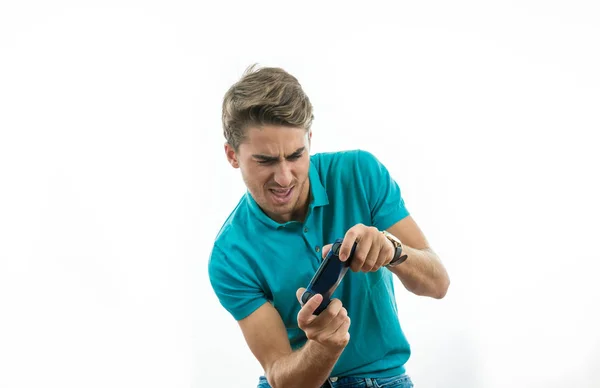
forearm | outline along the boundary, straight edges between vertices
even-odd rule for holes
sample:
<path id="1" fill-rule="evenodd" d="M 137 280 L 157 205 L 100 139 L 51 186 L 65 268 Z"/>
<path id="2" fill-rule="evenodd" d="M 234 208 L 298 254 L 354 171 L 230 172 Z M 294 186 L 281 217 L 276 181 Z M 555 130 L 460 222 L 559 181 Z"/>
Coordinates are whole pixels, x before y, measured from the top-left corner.
<path id="1" fill-rule="evenodd" d="M 318 388 L 325 382 L 343 350 L 333 351 L 327 349 L 318 343 L 310 340 L 308 340 L 306 344 L 301 348 L 277 360 L 267 372 L 267 378 L 270 385 L 274 388 L 301 388 Z"/>
<path id="2" fill-rule="evenodd" d="M 444 297 L 449 286 L 450 282 L 447 272 L 437 255 L 432 250 L 428 249 L 419 250 L 403 245 L 403 253 L 408 256 L 405 262 L 395 267 L 389 268 L 400 280 L 407 289 L 417 295 L 433 297 L 433 298 L 440 299 Z"/>

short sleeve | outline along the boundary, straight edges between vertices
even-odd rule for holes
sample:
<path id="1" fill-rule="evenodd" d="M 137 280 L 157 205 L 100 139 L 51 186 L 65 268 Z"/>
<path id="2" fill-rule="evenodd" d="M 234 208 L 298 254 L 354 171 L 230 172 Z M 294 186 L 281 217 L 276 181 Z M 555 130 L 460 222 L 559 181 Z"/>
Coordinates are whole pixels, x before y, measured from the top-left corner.
<path id="1" fill-rule="evenodd" d="M 387 168 L 372 154 L 361 149 L 358 153 L 358 167 L 368 200 L 371 211 L 371 219 L 374 226 L 381 230 L 387 229 L 402 219 L 409 215 L 403 199 L 399 185 L 391 176 Z"/>
<path id="2" fill-rule="evenodd" d="M 211 285 L 222 306 L 237 320 L 241 320 L 249 315 L 267 301 L 267 299 L 255 275 L 253 275 L 249 267 L 242 265 L 234 265 L 233 263 L 238 261 L 227 257 L 225 253 L 216 245 L 214 245 L 210 257 L 208 267 L 208 272 Z"/>

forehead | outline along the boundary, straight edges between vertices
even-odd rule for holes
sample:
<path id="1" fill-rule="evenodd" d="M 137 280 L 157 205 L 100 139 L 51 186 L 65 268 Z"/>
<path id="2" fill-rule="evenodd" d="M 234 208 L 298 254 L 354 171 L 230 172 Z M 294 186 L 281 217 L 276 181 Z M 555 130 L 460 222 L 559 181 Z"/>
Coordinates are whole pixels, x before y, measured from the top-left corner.
<path id="1" fill-rule="evenodd" d="M 247 129 L 246 136 L 246 141 L 240 145 L 240 149 L 245 148 L 252 153 L 258 153 L 275 155 L 284 154 L 290 154 L 296 151 L 297 149 L 307 145 L 308 138 L 308 134 L 306 130 L 302 128 L 279 126 L 265 126 L 263 127 L 252 127 Z"/>

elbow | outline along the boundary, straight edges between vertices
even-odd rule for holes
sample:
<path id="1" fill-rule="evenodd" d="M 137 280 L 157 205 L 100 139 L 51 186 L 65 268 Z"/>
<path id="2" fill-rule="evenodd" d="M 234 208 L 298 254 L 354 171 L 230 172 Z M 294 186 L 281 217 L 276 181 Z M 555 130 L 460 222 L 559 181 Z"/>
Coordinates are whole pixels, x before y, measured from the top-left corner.
<path id="1" fill-rule="evenodd" d="M 450 280 L 448 276 L 447 275 L 440 280 L 439 280 L 434 288 L 434 291 L 431 296 L 436 299 L 443 299 L 446 295 L 450 285 Z"/>
<path id="2" fill-rule="evenodd" d="M 269 365 L 265 370 L 265 377 L 270 388 L 284 388 L 290 386 L 290 382 L 285 380 L 289 379 L 289 377 L 282 374 L 280 370 L 276 365 L 278 360 L 276 360 Z"/>
<path id="3" fill-rule="evenodd" d="M 279 380 L 275 375 L 272 370 L 271 368 L 270 370 L 266 371 L 265 376 L 270 387 L 275 388 L 280 388 L 282 385 L 285 386 L 285 384 L 281 384 Z"/>
<path id="4" fill-rule="evenodd" d="M 428 297 L 439 300 L 444 298 L 448 291 L 450 284 L 449 277 L 445 274 L 444 276 L 435 279 L 431 279 L 428 281 L 421 284 L 421 286 L 409 290 L 419 296 L 423 296 Z"/>
<path id="5" fill-rule="evenodd" d="M 440 283 L 436 283 L 425 286 L 410 288 L 407 287 L 408 291 L 409 291 L 418 296 L 424 297 L 428 297 L 439 300 L 444 298 L 446 296 L 449 286 L 449 282 L 444 284 Z"/>
<path id="6" fill-rule="evenodd" d="M 267 379 L 267 383 L 268 383 L 270 387 L 275 388 L 279 388 L 280 386 L 280 385 L 273 376 L 272 374 L 266 372 L 265 377 Z"/>
<path id="7" fill-rule="evenodd" d="M 273 366 L 275 362 L 273 362 L 265 368 L 264 367 L 265 373 L 265 377 L 270 387 L 274 388 L 278 388 L 280 386 L 279 385 L 275 376 L 274 370 Z"/>

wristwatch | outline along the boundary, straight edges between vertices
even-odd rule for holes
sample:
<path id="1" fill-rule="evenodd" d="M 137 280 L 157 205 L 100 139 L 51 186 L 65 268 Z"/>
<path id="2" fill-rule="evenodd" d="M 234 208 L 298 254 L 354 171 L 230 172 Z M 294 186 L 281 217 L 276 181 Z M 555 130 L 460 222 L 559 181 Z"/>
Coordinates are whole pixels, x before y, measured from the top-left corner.
<path id="1" fill-rule="evenodd" d="M 395 248 L 395 253 L 390 263 L 385 266 L 388 267 L 394 267 L 404 262 L 407 258 L 406 254 L 402 255 L 402 244 L 400 240 L 396 237 L 390 233 L 385 230 L 381 231 L 381 232 L 387 239 L 391 241 Z"/>

